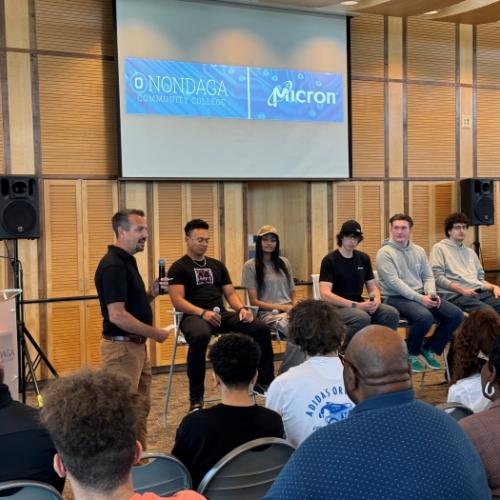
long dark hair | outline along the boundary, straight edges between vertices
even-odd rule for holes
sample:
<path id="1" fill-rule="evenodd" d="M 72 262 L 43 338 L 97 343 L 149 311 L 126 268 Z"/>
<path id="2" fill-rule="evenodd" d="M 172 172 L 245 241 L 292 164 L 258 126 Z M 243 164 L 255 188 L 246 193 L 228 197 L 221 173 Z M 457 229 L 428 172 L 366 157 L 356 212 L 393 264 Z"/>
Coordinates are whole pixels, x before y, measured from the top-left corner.
<path id="1" fill-rule="evenodd" d="M 256 242 L 256 247 L 255 266 L 257 282 L 259 291 L 265 289 L 264 276 L 264 260 L 262 246 L 262 240 L 263 236 L 258 236 Z M 271 255 L 271 261 L 273 268 L 276 273 L 283 271 L 288 281 L 290 278 L 289 272 L 285 263 L 280 257 L 280 244 L 278 235 L 274 235 L 277 241 L 275 249 Z"/>

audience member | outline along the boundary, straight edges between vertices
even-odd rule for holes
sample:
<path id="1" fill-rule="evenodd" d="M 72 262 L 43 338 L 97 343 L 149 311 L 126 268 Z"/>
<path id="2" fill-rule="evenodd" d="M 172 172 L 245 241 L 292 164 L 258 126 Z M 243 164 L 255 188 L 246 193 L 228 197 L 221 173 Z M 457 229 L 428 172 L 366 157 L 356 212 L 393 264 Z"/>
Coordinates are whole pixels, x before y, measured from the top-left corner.
<path id="1" fill-rule="evenodd" d="M 446 218 L 444 224 L 445 233 L 448 237 L 433 245 L 429 258 L 439 292 L 444 294 L 449 301 L 467 312 L 485 308 L 494 310 L 500 315 L 500 287 L 485 280 L 485 272 L 475 252 L 464 245 L 469 224 L 469 218 L 464 213 L 453 213 Z"/>
<path id="2" fill-rule="evenodd" d="M 484 468 L 471 442 L 453 419 L 442 411 L 415 399 L 411 381 L 411 372 L 407 359 L 407 348 L 396 332 L 386 327 L 371 324 L 354 336 L 343 358 L 345 387 L 350 398 L 357 405 L 346 419 L 320 429 L 312 434 L 294 453 L 265 498 L 289 500 L 309 498 L 320 499 L 337 497 L 345 500 L 365 498 L 382 498 L 386 500 L 415 499 L 486 500 L 490 495 Z"/>
<path id="3" fill-rule="evenodd" d="M 4 369 L 0 359 L 0 482 L 19 479 L 40 481 L 51 485 L 61 492 L 64 486 L 64 479 L 58 477 L 52 467 L 52 461 L 55 451 L 53 443 L 46 429 L 40 424 L 39 411 L 12 399 L 9 388 L 4 382 Z"/>
<path id="4" fill-rule="evenodd" d="M 280 242 L 278 232 L 273 226 L 264 225 L 257 232 L 255 257 L 244 263 L 242 275 L 242 286 L 247 289 L 250 304 L 259 308 L 258 318 L 276 328 L 280 334 L 288 338 L 288 313 L 293 306 L 297 302 L 291 265 L 288 259 L 280 255 Z M 282 373 L 290 367 L 303 361 L 302 355 L 294 348 L 294 344 L 288 343 L 279 372 Z M 298 360 L 294 359 L 298 356 Z"/>
<path id="5" fill-rule="evenodd" d="M 500 447 L 500 337 L 497 335 L 488 356 L 480 351 L 479 356 L 488 359 L 481 371 L 481 380 L 485 397 L 492 402 L 489 409 L 460 420 L 459 424 L 467 434 L 474 444 L 485 466 L 489 484 L 493 498 L 500 498 L 500 469 L 499 465 Z"/>
<path id="6" fill-rule="evenodd" d="M 500 336 L 500 319 L 496 312 L 489 308 L 472 311 L 466 318 L 455 334 L 453 342 L 452 384 L 449 389 L 447 398 L 448 402 L 455 402 L 463 404 L 475 412 L 481 411 L 489 407 L 489 400 L 485 398 L 482 392 L 480 372 L 485 361 L 477 356 L 481 352 L 488 354 L 496 337 Z"/>
<path id="7" fill-rule="evenodd" d="M 151 493 L 134 494 L 131 473 L 131 466 L 139 460 L 142 449 L 141 444 L 138 440 L 141 420 L 145 410 L 138 393 L 134 392 L 129 378 L 107 371 L 92 372 L 87 370 L 82 370 L 67 377 L 57 379 L 50 384 L 45 395 L 45 403 L 42 412 L 42 418 L 55 444 L 57 452 L 54 457 L 54 468 L 60 477 L 68 477 L 71 484 L 75 500 L 137 500 L 141 498 L 150 500 L 161 498 Z M 179 500 L 200 499 L 205 498 L 193 491 L 183 491 L 171 497 Z"/>
<path id="8" fill-rule="evenodd" d="M 388 304 L 394 306 L 409 323 L 409 334 L 407 340 L 409 355 L 408 359 L 413 373 L 423 372 L 426 368 L 422 361 L 431 369 L 442 369 L 441 365 L 435 356 L 442 353 L 444 348 L 463 319 L 463 313 L 459 308 L 436 295 L 435 282 L 429 262 L 423 248 L 410 241 L 413 221 L 409 215 L 397 214 L 389 219 L 391 237 L 383 242 L 383 246 L 378 250 L 376 259 L 380 289 Z M 424 338 L 436 319 L 438 324 L 433 335 L 424 342 Z"/>
<path id="9" fill-rule="evenodd" d="M 399 320 L 399 313 L 395 308 L 382 303 L 380 292 L 375 281 L 370 258 L 367 254 L 355 249 L 363 239 L 361 227 L 356 220 L 347 220 L 342 226 L 340 232 L 336 237 L 338 248 L 324 257 L 321 264 L 320 279 L 320 290 L 321 298 L 335 305 L 338 309 L 338 313 L 346 325 L 347 329 L 344 348 L 346 347 L 355 333 L 370 324 L 380 324 L 396 330 Z M 370 298 L 365 300 L 362 295 L 365 286 Z"/>
<path id="10" fill-rule="evenodd" d="M 334 306 L 326 301 L 306 300 L 301 302 L 291 310 L 289 327 L 290 341 L 296 344 L 305 355 L 306 361 L 279 376 L 272 382 L 267 395 L 266 406 L 278 412 L 282 417 L 287 438 L 293 445 L 297 446 L 314 431 L 326 425 L 346 418 L 353 405 L 345 391 L 342 375 L 342 365 L 338 356 L 338 350 L 342 343 L 345 332 L 345 327 Z"/>
<path id="11" fill-rule="evenodd" d="M 172 454 L 179 458 L 186 466 L 191 474 L 194 486 L 197 487 L 206 472 L 226 454 L 242 444 L 255 439 L 265 437 L 284 437 L 284 430 L 281 418 L 276 412 L 257 405 L 249 394 L 256 382 L 260 353 L 259 347 L 250 337 L 240 334 L 228 334 L 221 337 L 212 347 L 209 353 L 209 358 L 212 363 L 215 383 L 221 393 L 221 403 L 213 407 L 193 412 L 184 417 L 177 431 Z"/>
<path id="12" fill-rule="evenodd" d="M 269 326 L 258 320 L 254 320 L 252 312 L 244 306 L 234 288 L 227 269 L 223 263 L 206 255 L 209 242 L 209 225 L 204 220 L 196 219 L 187 223 L 184 229 L 187 252 L 182 258 L 173 263 L 168 272 L 171 282 L 169 289 L 172 302 L 176 310 L 184 313 L 181 326 L 184 335 L 189 345 L 187 360 L 187 367 L 189 382 L 190 411 L 198 410 L 203 407 L 206 351 L 211 337 L 215 333 L 241 332 L 250 336 L 259 344 L 261 351 L 257 390 L 264 393 L 274 377 L 273 353 Z M 227 311 L 222 298 L 225 298 L 235 312 Z"/>

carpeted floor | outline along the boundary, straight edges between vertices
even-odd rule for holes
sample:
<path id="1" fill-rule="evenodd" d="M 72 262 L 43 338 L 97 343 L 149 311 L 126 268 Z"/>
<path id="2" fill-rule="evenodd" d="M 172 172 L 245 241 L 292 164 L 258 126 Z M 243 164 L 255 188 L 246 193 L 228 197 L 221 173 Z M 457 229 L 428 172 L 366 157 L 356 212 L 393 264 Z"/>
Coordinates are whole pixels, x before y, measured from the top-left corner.
<path id="1" fill-rule="evenodd" d="M 149 434 L 149 451 L 156 450 L 169 453 L 172 448 L 175 436 L 175 432 L 181 420 L 188 410 L 188 392 L 187 375 L 184 370 L 174 373 L 172 394 L 166 428 L 163 414 L 164 400 L 168 379 L 168 373 L 159 373 L 153 376 L 152 397 L 152 409 L 148 420 Z M 425 376 L 425 385 L 421 386 L 422 375 L 414 375 L 413 380 L 417 398 L 434 405 L 446 401 L 448 385 L 444 383 L 444 372 L 434 372 Z M 205 386 L 206 390 L 205 399 L 218 397 L 214 387 L 211 370 L 207 370 Z M 67 481 L 64 493 L 64 500 L 73 500 L 71 489 Z M 30 394 L 28 404 L 34 404 L 34 395 Z M 263 404 L 263 400 L 258 397 L 257 402 Z M 277 362 L 276 371 L 278 366 Z"/>

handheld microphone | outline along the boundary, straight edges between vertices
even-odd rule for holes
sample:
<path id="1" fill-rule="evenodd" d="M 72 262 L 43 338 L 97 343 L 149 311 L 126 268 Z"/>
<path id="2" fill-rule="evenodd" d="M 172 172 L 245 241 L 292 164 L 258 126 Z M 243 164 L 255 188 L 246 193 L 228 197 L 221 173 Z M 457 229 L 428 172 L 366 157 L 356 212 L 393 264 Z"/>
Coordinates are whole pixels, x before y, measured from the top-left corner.
<path id="1" fill-rule="evenodd" d="M 277 309 L 273 309 L 271 312 L 272 315 L 276 315 L 280 313 L 279 312 Z"/>
<path id="2" fill-rule="evenodd" d="M 436 302 L 438 300 L 437 297 L 436 293 L 432 293 L 431 292 L 430 297 L 431 300 Z"/>
<path id="3" fill-rule="evenodd" d="M 166 276 L 166 262 L 164 259 L 160 258 L 158 263 L 159 277 L 160 280 Z M 162 295 L 166 293 L 162 288 L 160 284 L 159 285 L 159 295 Z"/>
<path id="4" fill-rule="evenodd" d="M 371 302 L 375 301 L 376 296 L 375 295 L 373 292 L 370 292 L 368 298 L 369 296 L 369 301 Z"/>
<path id="5" fill-rule="evenodd" d="M 213 312 L 217 313 L 218 315 L 220 312 L 220 307 L 216 306 L 213 308 Z"/>

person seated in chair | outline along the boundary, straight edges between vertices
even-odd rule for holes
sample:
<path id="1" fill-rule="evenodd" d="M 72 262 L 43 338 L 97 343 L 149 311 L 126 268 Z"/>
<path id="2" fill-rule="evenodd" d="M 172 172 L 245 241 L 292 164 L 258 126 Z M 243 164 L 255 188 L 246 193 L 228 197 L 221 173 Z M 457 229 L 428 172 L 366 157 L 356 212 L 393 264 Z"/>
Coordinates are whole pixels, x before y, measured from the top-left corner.
<path id="1" fill-rule="evenodd" d="M 221 403 L 211 408 L 198 410 L 185 416 L 177 430 L 172 454 L 181 460 L 191 473 L 193 484 L 196 488 L 205 474 L 225 455 L 240 445 L 255 439 L 265 437 L 284 437 L 284 430 L 281 417 L 275 412 L 266 408 L 256 405 L 250 394 L 257 379 L 257 370 L 260 354 L 259 346 L 247 336 L 240 334 L 228 334 L 221 337 L 212 347 L 209 353 L 209 359 L 212 363 L 214 381 L 221 394 Z"/>
<path id="2" fill-rule="evenodd" d="M 201 219 L 194 219 L 187 223 L 184 228 L 187 251 L 185 255 L 171 265 L 168 274 L 171 279 L 169 291 L 173 306 L 180 312 L 184 313 L 181 324 L 182 331 L 189 345 L 187 357 L 187 370 L 189 381 L 189 392 L 190 406 L 189 411 L 198 410 L 203 407 L 206 352 L 211 336 L 218 333 L 241 332 L 253 338 L 259 345 L 261 352 L 258 383 L 255 389 L 261 393 L 265 392 L 274 377 L 273 353 L 269 326 L 259 320 L 255 320 L 251 311 L 243 305 L 233 286 L 227 269 L 223 263 L 206 255 L 209 242 L 209 224 Z M 234 311 L 227 310 L 224 305 L 224 297 Z"/>
<path id="3" fill-rule="evenodd" d="M 281 336 L 288 337 L 288 313 L 297 302 L 292 269 L 289 260 L 280 255 L 280 242 L 278 231 L 273 226 L 265 225 L 258 230 L 255 245 L 256 256 L 244 263 L 242 275 L 242 286 L 247 289 L 250 304 L 259 308 L 258 318 L 269 324 L 275 326 Z M 287 342 L 287 347 L 278 373 L 283 373 L 290 367 L 299 364 L 304 360 L 303 355 L 294 344 Z"/>
<path id="4" fill-rule="evenodd" d="M 9 388 L 4 382 L 4 369 L 0 359 L 0 482 L 15 480 L 33 480 L 43 482 L 53 486 L 62 493 L 64 485 L 64 479 L 59 477 L 52 468 L 52 461 L 55 450 L 52 440 L 47 431 L 40 423 L 39 411 L 12 399 Z"/>
<path id="5" fill-rule="evenodd" d="M 354 406 L 345 391 L 342 375 L 342 365 L 338 356 L 338 351 L 343 341 L 346 329 L 334 305 L 324 301 L 306 300 L 296 305 L 290 312 L 289 335 L 291 341 L 304 353 L 306 361 L 279 376 L 272 382 L 267 395 L 266 406 L 276 411 L 282 416 L 287 438 L 296 447 L 314 431 L 326 425 L 346 418 Z"/>
<path id="6" fill-rule="evenodd" d="M 376 262 L 381 292 L 388 304 L 396 308 L 402 316 L 408 321 L 409 327 L 407 342 L 409 355 L 408 359 L 413 373 L 420 373 L 426 370 L 426 365 L 433 370 L 443 369 L 436 356 L 442 354 L 447 342 L 451 340 L 454 332 L 464 319 L 463 312 L 456 306 L 437 296 L 434 277 L 424 249 L 410 240 L 414 223 L 409 215 L 400 213 L 392 216 L 389 220 L 391 238 L 384 241 L 376 256 Z M 426 339 L 427 334 L 435 321 L 439 322 L 433 335 Z"/>
<path id="7" fill-rule="evenodd" d="M 204 497 L 193 491 L 187 490 L 179 492 L 172 497 L 160 497 L 152 493 L 134 494 L 131 470 L 133 464 L 139 461 L 143 449 L 139 440 L 140 424 L 145 415 L 144 405 L 139 394 L 133 390 L 130 379 L 119 374 L 106 371 L 81 370 L 67 377 L 57 379 L 51 382 L 45 395 L 45 401 L 41 416 L 54 442 L 57 452 L 53 458 L 54 468 L 60 477 L 68 477 L 71 484 L 75 500 L 152 500 L 162 498 L 174 498 L 178 500 L 200 500 Z"/>

